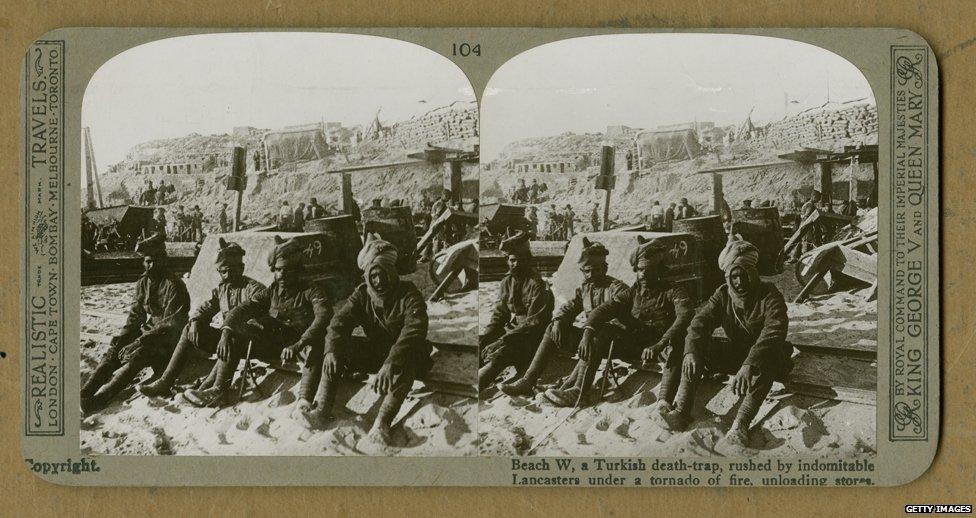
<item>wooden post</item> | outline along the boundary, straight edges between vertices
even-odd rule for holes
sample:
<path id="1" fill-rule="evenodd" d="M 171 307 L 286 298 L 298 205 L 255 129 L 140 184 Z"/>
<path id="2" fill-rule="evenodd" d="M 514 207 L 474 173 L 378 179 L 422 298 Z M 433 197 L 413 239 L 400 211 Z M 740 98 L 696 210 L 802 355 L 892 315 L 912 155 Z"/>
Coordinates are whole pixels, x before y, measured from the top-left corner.
<path id="1" fill-rule="evenodd" d="M 872 163 L 873 171 L 873 184 L 871 194 L 870 202 L 873 207 L 876 207 L 878 204 L 878 197 L 879 187 L 878 183 L 879 179 L 879 169 L 878 162 L 876 161 Z"/>
<path id="2" fill-rule="evenodd" d="M 723 215 L 724 203 L 723 179 L 721 174 L 717 173 L 712 173 L 713 212 L 719 215 Z"/>
<path id="3" fill-rule="evenodd" d="M 462 199 L 461 191 L 462 189 L 462 163 L 459 161 L 451 161 L 445 162 L 445 168 L 446 184 L 451 192 L 451 201 L 460 203 Z"/>
<path id="4" fill-rule="evenodd" d="M 833 200 L 832 193 L 832 167 L 830 163 L 817 162 L 813 165 L 816 173 L 815 182 L 816 189 L 821 192 L 821 200 L 832 204 Z"/>
<path id="5" fill-rule="evenodd" d="M 601 175 L 608 177 L 612 177 L 614 173 L 614 148 L 611 146 L 603 146 L 601 150 Z M 610 230 L 609 222 L 611 191 L 611 186 L 607 185 L 605 191 L 603 217 L 603 231 Z"/>
<path id="6" fill-rule="evenodd" d="M 848 180 L 849 182 L 849 186 L 848 201 L 856 201 L 858 193 L 857 182 L 855 172 L 855 158 L 852 158 L 848 170 L 849 176 Z"/>
<path id="7" fill-rule="evenodd" d="M 236 232 L 240 230 L 240 225 L 242 202 L 242 197 L 243 193 L 242 190 L 237 190 L 236 192 L 234 204 L 234 214 L 232 231 Z"/>
<path id="8" fill-rule="evenodd" d="M 236 232 L 240 230 L 240 225 L 242 202 L 243 191 L 245 187 L 246 157 L 246 149 L 239 146 L 235 146 L 232 151 L 231 174 L 228 180 L 228 188 L 236 191 L 234 206 L 234 214 L 232 231 Z"/>
<path id="9" fill-rule="evenodd" d="M 343 214 L 351 215 L 354 213 L 353 208 L 354 203 L 351 180 L 351 175 L 348 173 L 341 173 L 340 190 L 340 209 Z"/>

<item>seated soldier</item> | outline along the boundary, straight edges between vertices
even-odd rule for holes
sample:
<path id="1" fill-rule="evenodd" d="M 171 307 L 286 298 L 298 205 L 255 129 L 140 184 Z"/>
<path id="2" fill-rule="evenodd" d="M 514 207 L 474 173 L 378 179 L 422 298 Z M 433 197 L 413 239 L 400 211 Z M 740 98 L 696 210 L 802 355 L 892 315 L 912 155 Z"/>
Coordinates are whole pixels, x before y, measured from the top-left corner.
<path id="1" fill-rule="evenodd" d="M 89 414 L 103 408 L 147 366 L 152 366 L 155 372 L 161 372 L 169 358 L 187 320 L 190 303 L 188 292 L 182 280 L 167 269 L 164 241 L 158 239 L 153 241 L 140 243 L 139 250 L 143 257 L 144 273 L 136 283 L 134 297 L 126 322 L 119 335 L 112 338 L 108 351 L 80 391 L 80 401 L 83 414 Z"/>
<path id="2" fill-rule="evenodd" d="M 215 351 L 221 332 L 210 325 L 213 318 L 220 312 L 222 319 L 226 319 L 228 312 L 233 309 L 241 302 L 250 299 L 265 288 L 261 283 L 244 275 L 245 266 L 243 260 L 245 252 L 238 244 L 226 242 L 223 238 L 219 238 L 219 249 L 214 263 L 221 280 L 211 293 L 211 297 L 192 312 L 166 368 L 161 377 L 152 383 L 141 385 L 137 388 L 144 394 L 151 397 L 169 395 L 175 382 L 188 358 L 191 350 L 195 348 L 210 353 Z M 217 371 L 216 367 L 199 386 L 194 388 L 209 388 L 213 383 Z"/>
<path id="3" fill-rule="evenodd" d="M 480 353 L 479 390 L 485 390 L 506 367 L 514 365 L 520 373 L 527 367 L 540 343 L 551 318 L 554 303 L 552 295 L 546 283 L 531 265 L 532 257 L 527 234 L 520 232 L 502 241 L 500 248 L 507 256 L 509 271 L 500 283 L 499 296 L 483 335 L 479 337 Z"/>
<path id="4" fill-rule="evenodd" d="M 583 282 L 575 291 L 574 297 L 561 305 L 554 313 L 539 347 L 525 373 L 515 381 L 500 385 L 500 390 L 510 396 L 532 396 L 535 392 L 534 387 L 552 354 L 560 349 L 572 351 L 577 351 L 583 331 L 573 325 L 576 318 L 582 312 L 585 318 L 596 307 L 613 298 L 628 288 L 626 284 L 608 275 L 607 257 L 609 252 L 601 243 L 590 242 L 585 236 L 582 240 L 583 248 L 578 262 L 583 276 Z M 563 388 L 568 388 L 575 384 L 578 368 L 563 381 Z"/>
<path id="5" fill-rule="evenodd" d="M 324 290 L 303 278 L 305 256 L 302 246 L 296 239 L 284 240 L 275 235 L 276 246 L 267 260 L 276 280 L 266 289 L 257 291 L 253 296 L 228 312 L 216 348 L 218 360 L 213 384 L 210 388 L 190 389 L 184 392 L 184 397 L 195 406 L 211 406 L 222 402 L 229 388 L 240 359 L 246 355 L 248 343 L 252 342 L 252 356 L 270 362 L 280 361 L 285 362 L 296 360 L 304 349 L 308 349 L 303 368 L 298 400 L 292 415 L 300 419 L 301 412 L 310 408 L 321 374 L 322 355 L 325 331 L 332 314 L 332 304 Z"/>
<path id="6" fill-rule="evenodd" d="M 681 380 L 674 402 L 674 409 L 665 411 L 662 416 L 665 426 L 672 430 L 683 430 L 689 425 L 695 387 L 704 372 L 734 374 L 732 389 L 742 400 L 726 439 L 732 444 L 743 445 L 748 441 L 748 431 L 752 421 L 769 391 L 774 380 L 782 379 L 792 368 L 792 346 L 786 342 L 788 326 L 787 308 L 783 296 L 774 285 L 761 281 L 757 267 L 759 254 L 757 248 L 746 241 L 732 239 L 721 253 L 718 260 L 720 267 L 725 273 L 727 283 L 717 289 L 707 302 L 699 308 L 690 325 L 684 349 Z M 713 337 L 712 332 L 722 326 L 727 339 Z"/>
<path id="7" fill-rule="evenodd" d="M 432 365 L 431 357 L 432 348 L 427 340 L 428 318 L 426 303 L 418 288 L 411 282 L 400 280 L 396 269 L 397 248 L 371 233 L 357 259 L 358 266 L 363 272 L 365 282 L 359 285 L 332 318 L 326 338 L 321 380 L 315 398 L 314 408 L 304 414 L 310 428 L 321 428 L 331 418 L 341 373 L 366 372 L 375 373 L 372 389 L 384 397 L 368 437 L 376 443 L 389 444 L 391 426 L 414 381 L 426 375 Z M 366 338 L 353 337 L 352 332 L 359 327 Z"/>
<path id="8" fill-rule="evenodd" d="M 630 256 L 630 265 L 638 275 L 634 286 L 620 292 L 613 298 L 590 312 L 580 341 L 578 369 L 582 374 L 577 379 L 575 385 L 567 389 L 554 388 L 546 391 L 545 397 L 559 406 L 573 406 L 590 403 L 586 394 L 590 389 L 596 372 L 612 340 L 622 356 L 641 350 L 640 357 L 645 362 L 651 362 L 669 346 L 680 348 L 688 323 L 693 316 L 694 306 L 691 297 L 682 285 L 673 285 L 663 278 L 666 268 L 664 261 L 668 250 L 656 240 L 646 240 L 638 235 L 637 246 Z M 661 383 L 659 396 L 666 401 L 672 397 L 678 382 L 677 370 L 680 366 L 680 357 L 668 360 Z M 609 324 L 616 319 L 624 325 L 623 333 Z"/>

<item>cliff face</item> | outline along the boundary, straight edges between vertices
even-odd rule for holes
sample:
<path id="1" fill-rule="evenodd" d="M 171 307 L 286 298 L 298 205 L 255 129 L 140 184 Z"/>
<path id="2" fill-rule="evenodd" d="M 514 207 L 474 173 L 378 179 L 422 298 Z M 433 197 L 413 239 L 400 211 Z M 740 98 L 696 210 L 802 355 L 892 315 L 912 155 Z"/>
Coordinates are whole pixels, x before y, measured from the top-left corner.
<path id="1" fill-rule="evenodd" d="M 647 213 L 655 200 L 666 206 L 685 197 L 702 212 L 709 212 L 712 201 L 712 179 L 710 174 L 695 174 L 704 169 L 734 165 L 783 161 L 775 155 L 803 146 L 840 151 L 845 145 L 877 143 L 877 111 L 873 104 L 856 102 L 822 109 L 755 128 L 747 138 L 737 135 L 733 142 L 717 146 L 717 150 L 694 159 L 659 164 L 643 169 L 640 177 L 626 170 L 623 155 L 632 143 L 630 138 L 607 139 L 603 134 L 580 135 L 571 133 L 514 142 L 505 148 L 498 159 L 481 174 L 482 204 L 509 194 L 519 180 L 545 182 L 550 188 L 550 198 L 543 205 L 554 204 L 561 208 L 569 203 L 587 230 L 593 203 L 599 204 L 601 217 L 605 191 L 595 189 L 594 178 L 599 172 L 599 164 L 595 163 L 582 172 L 566 173 L 516 173 L 507 165 L 513 160 L 543 160 L 579 152 L 598 152 L 600 145 L 611 144 L 616 146 L 615 170 L 617 187 L 611 192 L 611 218 L 620 223 L 637 222 Z M 737 208 L 745 198 L 756 201 L 771 200 L 780 206 L 789 207 L 795 191 L 806 192 L 813 184 L 814 172 L 812 166 L 793 163 L 722 174 L 724 195 L 730 206 Z M 870 164 L 858 164 L 851 171 L 848 166 L 834 167 L 834 183 L 848 180 L 849 174 L 862 181 L 872 180 L 873 172 Z M 546 214 L 544 210 L 540 218 L 544 225 Z"/>
<path id="2" fill-rule="evenodd" d="M 294 171 L 285 172 L 275 171 L 269 174 L 256 174 L 250 171 L 247 177 L 247 185 L 242 202 L 242 217 L 250 224 L 272 223 L 282 201 L 287 201 L 292 208 L 314 197 L 328 209 L 337 207 L 339 202 L 339 183 L 341 175 L 329 173 L 324 160 L 299 165 Z M 128 193 L 133 197 L 144 189 L 147 179 L 158 185 L 161 180 L 176 187 L 177 202 L 169 205 L 169 211 L 181 204 L 186 210 L 198 204 L 209 222 L 216 223 L 221 203 L 227 203 L 229 216 L 232 211 L 235 193 L 225 189 L 224 181 L 229 171 L 227 167 L 220 167 L 209 173 L 172 175 L 159 174 L 155 175 L 110 173 L 101 177 L 103 192 L 114 194 L 105 203 L 116 204 L 132 202 L 121 197 Z M 371 200 L 378 198 L 385 200 L 403 199 L 407 205 L 419 206 L 425 191 L 430 199 L 440 194 L 440 188 L 444 183 L 444 167 L 426 163 L 420 163 L 351 173 L 353 195 L 362 208 L 368 206 Z M 465 165 L 463 171 L 465 181 L 477 180 L 477 165 Z"/>
<path id="3" fill-rule="evenodd" d="M 326 208 L 338 206 L 340 175 L 328 173 L 341 168 L 410 161 L 409 155 L 432 145 L 472 151 L 478 143 L 478 112 L 475 102 L 458 102 L 391 125 L 380 135 L 318 160 L 285 164 L 268 172 L 255 172 L 250 153 L 260 148 L 261 136 L 267 130 L 235 131 L 229 134 L 211 135 L 191 134 L 181 138 L 160 139 L 140 144 L 131 149 L 125 161 L 115 165 L 99 176 L 106 205 L 134 204 L 150 180 L 157 187 L 161 181 L 176 188 L 176 202 L 170 205 L 171 211 L 181 204 L 186 210 L 198 204 L 210 223 L 216 223 L 221 203 L 227 203 L 230 215 L 235 194 L 225 189 L 224 182 L 229 172 L 230 147 L 241 146 L 248 150 L 247 187 L 242 202 L 242 216 L 250 224 L 262 224 L 272 222 L 283 200 L 293 207 L 314 197 Z M 419 206 L 425 191 L 432 200 L 445 184 L 445 166 L 427 162 L 351 172 L 353 195 L 361 207 L 368 206 L 373 199 L 403 199 L 406 204 Z M 140 165 L 182 162 L 215 155 L 204 172 L 179 174 L 147 173 L 140 169 Z M 467 164 L 462 167 L 465 183 L 477 182 L 477 165 Z"/>

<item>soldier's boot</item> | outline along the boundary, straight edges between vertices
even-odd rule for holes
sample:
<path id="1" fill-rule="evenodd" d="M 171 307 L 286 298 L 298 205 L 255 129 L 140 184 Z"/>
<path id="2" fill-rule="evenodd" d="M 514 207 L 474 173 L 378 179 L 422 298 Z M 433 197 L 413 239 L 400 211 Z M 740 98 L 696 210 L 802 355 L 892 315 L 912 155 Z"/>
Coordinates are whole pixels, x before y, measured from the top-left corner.
<path id="1" fill-rule="evenodd" d="M 583 366 L 583 362 L 576 362 L 572 371 L 564 377 L 550 384 L 545 385 L 542 387 L 544 390 L 555 389 L 565 390 L 570 388 L 576 384 L 578 380 L 578 377 L 582 375 Z"/>
<path id="2" fill-rule="evenodd" d="M 337 374 L 336 376 L 323 376 L 319 383 L 314 396 L 314 405 L 310 405 L 305 411 L 300 412 L 306 426 L 310 429 L 324 429 L 333 418 L 332 413 L 340 378 Z"/>
<path id="3" fill-rule="evenodd" d="M 545 392 L 545 397 L 557 406 L 568 407 L 574 407 L 578 406 L 583 407 L 592 404 L 592 385 L 598 369 L 600 365 L 600 358 L 597 354 L 595 358 L 585 362 L 579 362 L 583 364 L 583 375 L 577 376 L 575 384 L 566 389 L 550 389 Z"/>
<path id="4" fill-rule="evenodd" d="M 82 412 L 84 415 L 88 415 L 104 408 L 127 386 L 131 383 L 142 369 L 143 365 L 137 365 L 132 362 L 128 362 L 115 374 L 110 381 L 102 386 L 100 391 L 90 397 L 81 400 Z"/>
<path id="5" fill-rule="evenodd" d="M 662 368 L 662 377 L 658 387 L 658 392 L 657 396 L 659 400 L 673 406 L 674 401 L 681 377 L 681 363 L 676 361 L 677 365 L 671 366 L 665 363 Z"/>
<path id="6" fill-rule="evenodd" d="M 487 363 L 479 369 L 478 375 L 479 387 L 479 393 L 485 390 L 493 384 L 496 377 L 505 369 L 504 365 L 497 361 L 494 360 Z"/>
<path id="7" fill-rule="evenodd" d="M 659 424 L 665 429 L 671 431 L 685 431 L 691 422 L 691 412 L 694 400 L 695 388 L 698 381 L 682 375 L 675 395 L 673 409 L 664 411 L 661 415 L 662 420 Z"/>
<path id="8" fill-rule="evenodd" d="M 412 386 L 412 376 L 402 375 L 394 383 L 390 391 L 385 394 L 375 421 L 368 435 L 374 443 L 386 445 L 390 445 L 392 441 L 391 432 L 394 421 L 404 401 Z"/>
<path id="9" fill-rule="evenodd" d="M 772 380 L 761 375 L 756 382 L 751 386 L 749 391 L 742 398 L 740 405 L 733 423 L 725 437 L 729 443 L 740 446 L 746 446 L 749 439 L 749 432 L 751 425 L 772 385 Z"/>
<path id="10" fill-rule="evenodd" d="M 80 391 L 80 398 L 83 400 L 92 398 L 101 387 L 111 379 L 115 371 L 121 367 L 121 362 L 113 358 L 104 358 L 98 365 Z"/>
<path id="11" fill-rule="evenodd" d="M 313 410 L 317 390 L 321 384 L 322 372 L 322 367 L 321 363 L 317 362 L 310 366 L 306 365 L 303 370 L 298 393 L 298 399 L 291 413 L 291 417 L 296 420 L 303 421 L 307 421 L 307 414 Z"/>
<path id="12" fill-rule="evenodd" d="M 171 395 L 173 386 L 189 355 L 192 344 L 186 341 L 181 340 L 174 351 L 174 352 L 161 376 L 153 382 L 139 385 L 137 388 L 143 394 L 149 397 L 158 397 Z"/>
<path id="13" fill-rule="evenodd" d="M 203 407 L 219 406 L 225 403 L 227 396 L 230 391 L 231 382 L 235 371 L 239 362 L 239 358 L 233 357 L 228 359 L 228 361 L 218 360 L 216 376 L 212 387 L 204 389 L 188 389 L 183 393 L 183 397 L 194 406 Z"/>
<path id="14" fill-rule="evenodd" d="M 543 339 L 532 360 L 529 366 L 522 376 L 510 383 L 503 383 L 498 387 L 502 392 L 511 397 L 520 396 L 531 397 L 535 395 L 534 387 L 542 373 L 553 351 L 556 349 L 557 345 L 555 341 L 547 338 Z"/>

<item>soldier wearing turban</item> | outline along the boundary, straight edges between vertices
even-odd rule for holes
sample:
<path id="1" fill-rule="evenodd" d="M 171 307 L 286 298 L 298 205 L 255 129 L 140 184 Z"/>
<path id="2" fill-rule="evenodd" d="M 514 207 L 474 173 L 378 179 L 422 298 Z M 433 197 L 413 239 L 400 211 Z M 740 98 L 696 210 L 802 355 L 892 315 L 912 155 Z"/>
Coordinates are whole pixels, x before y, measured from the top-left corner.
<path id="1" fill-rule="evenodd" d="M 612 339 L 623 356 L 638 356 L 646 362 L 652 361 L 668 347 L 673 347 L 683 341 L 686 328 L 694 310 L 693 299 L 683 285 L 672 283 L 665 279 L 668 249 L 655 239 L 646 239 L 638 235 L 636 245 L 629 258 L 630 265 L 637 274 L 637 280 L 633 286 L 620 292 L 589 313 L 579 348 L 580 368 L 583 373 L 578 384 L 568 390 L 552 389 L 545 392 L 547 399 L 560 406 L 573 406 L 578 402 L 589 402 L 586 396 L 601 362 Z M 679 360 L 669 357 L 667 364 L 679 365 L 665 368 L 660 391 L 663 399 L 669 398 L 677 384 L 677 376 L 670 382 L 669 371 L 676 373 L 680 366 Z M 622 325 L 623 331 L 609 324 L 615 321 Z"/>
<path id="2" fill-rule="evenodd" d="M 681 380 L 672 409 L 662 409 L 663 424 L 671 430 L 683 430 L 690 424 L 694 390 L 704 371 L 734 375 L 732 382 L 733 392 L 741 398 L 741 404 L 726 438 L 731 444 L 746 445 L 752 421 L 775 380 L 782 379 L 792 368 L 792 346 L 786 341 L 789 322 L 784 297 L 774 285 L 761 281 L 757 268 L 759 253 L 755 246 L 733 236 L 719 256 L 718 262 L 726 277 L 726 284 L 718 288 L 708 301 L 699 308 L 691 322 L 685 344 Z M 726 338 L 713 337 L 713 331 L 722 326 Z"/>
<path id="3" fill-rule="evenodd" d="M 551 320 L 554 301 L 548 285 L 530 264 L 532 258 L 528 235 L 522 231 L 502 241 L 500 248 L 507 256 L 509 271 L 500 283 L 500 292 L 488 323 L 479 339 L 480 350 L 479 389 L 485 390 L 506 367 L 513 366 L 520 372 L 527 367 L 534 355 Z"/>
<path id="4" fill-rule="evenodd" d="M 315 428 L 322 427 L 331 418 L 336 394 L 342 373 L 359 372 L 375 373 L 371 387 L 384 398 L 369 434 L 373 441 L 380 444 L 391 444 L 391 426 L 414 381 L 426 375 L 432 365 L 431 357 L 432 347 L 427 340 L 428 318 L 426 303 L 419 289 L 412 282 L 399 279 L 396 267 L 398 253 L 394 245 L 371 233 L 357 259 L 358 265 L 363 272 L 364 282 L 358 286 L 331 319 L 326 337 L 322 367 L 323 377 L 318 385 L 313 407 L 304 413 L 308 426 Z M 363 330 L 364 338 L 354 337 L 353 333 L 357 328 Z"/>
<path id="5" fill-rule="evenodd" d="M 165 243 L 162 236 L 157 236 L 139 243 L 138 250 L 143 256 L 144 273 L 136 283 L 132 304 L 120 334 L 112 338 L 109 349 L 85 384 L 81 388 L 80 396 L 82 412 L 88 414 L 103 408 L 138 375 L 143 368 L 151 365 L 155 371 L 164 368 L 187 320 L 190 303 L 188 292 L 182 280 L 166 268 L 165 262 L 166 256 Z"/>
<path id="6" fill-rule="evenodd" d="M 215 264 L 221 282 L 211 291 L 211 296 L 190 313 L 189 322 L 183 329 L 175 349 L 162 376 L 154 382 L 138 386 L 139 391 L 148 396 L 164 396 L 169 395 L 175 382 L 193 349 L 211 353 L 215 352 L 221 334 L 220 330 L 210 325 L 214 317 L 219 313 L 224 320 L 228 313 L 243 301 L 250 299 L 266 288 L 263 284 L 244 275 L 244 249 L 235 243 L 219 238 Z M 205 389 L 212 387 L 218 371 L 216 364 L 210 374 L 195 389 Z"/>
<path id="7" fill-rule="evenodd" d="M 608 269 L 607 258 L 609 252 L 603 244 L 582 237 L 582 248 L 578 262 L 583 278 L 582 284 L 576 288 L 573 298 L 566 301 L 554 312 L 539 346 L 528 368 L 521 377 L 509 383 L 504 383 L 499 387 L 501 391 L 511 396 L 532 396 L 535 392 L 535 385 L 541 375 L 553 353 L 560 349 L 574 351 L 578 348 L 583 331 L 572 324 L 581 314 L 585 319 L 593 309 L 612 299 L 627 288 L 626 284 L 607 274 Z M 579 383 L 581 368 L 577 367 L 561 384 L 567 389 Z"/>
<path id="8" fill-rule="evenodd" d="M 298 399 L 293 416 L 300 418 L 301 412 L 310 408 L 315 390 L 321 376 L 321 364 L 326 328 L 332 315 L 332 303 L 322 287 L 304 278 L 305 248 L 298 238 L 286 240 L 275 234 L 275 246 L 268 258 L 269 268 L 273 271 L 275 280 L 267 289 L 259 290 L 227 312 L 216 348 L 218 360 L 214 382 L 210 388 L 186 390 L 184 397 L 194 405 L 207 406 L 218 404 L 224 399 L 240 360 L 245 354 L 250 341 L 253 356 L 269 362 L 291 362 L 305 354 Z"/>

